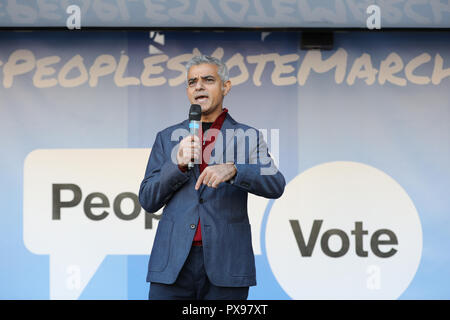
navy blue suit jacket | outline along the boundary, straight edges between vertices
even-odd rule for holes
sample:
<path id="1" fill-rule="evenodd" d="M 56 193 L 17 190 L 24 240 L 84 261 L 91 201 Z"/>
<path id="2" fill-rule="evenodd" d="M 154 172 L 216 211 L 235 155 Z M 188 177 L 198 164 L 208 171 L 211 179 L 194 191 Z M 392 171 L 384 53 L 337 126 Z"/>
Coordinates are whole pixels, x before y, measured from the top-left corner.
<path id="1" fill-rule="evenodd" d="M 205 268 L 209 279 L 214 285 L 235 287 L 256 285 L 255 265 L 247 207 L 248 192 L 268 198 L 279 198 L 284 191 L 285 180 L 268 153 L 266 144 L 261 133 L 256 129 L 236 122 L 228 113 L 215 143 L 210 164 L 234 161 L 238 172 L 231 182 L 222 183 L 215 189 L 202 184 L 199 190 L 194 189 L 199 173 L 199 164 L 185 174 L 176 165 L 176 154 L 180 140 L 189 133 L 188 120 L 158 132 L 149 159 L 144 178 L 140 186 L 139 200 L 143 208 L 148 212 L 153 213 L 165 206 L 156 233 L 148 267 L 147 281 L 169 284 L 174 283 L 189 253 L 200 216 Z"/>

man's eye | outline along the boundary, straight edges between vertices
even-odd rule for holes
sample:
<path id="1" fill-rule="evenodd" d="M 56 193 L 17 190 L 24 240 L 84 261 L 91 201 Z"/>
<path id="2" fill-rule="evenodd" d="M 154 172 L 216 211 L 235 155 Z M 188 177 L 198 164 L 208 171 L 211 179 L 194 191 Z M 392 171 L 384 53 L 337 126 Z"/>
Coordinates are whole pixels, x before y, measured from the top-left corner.
<path id="1" fill-rule="evenodd" d="M 208 83 L 214 83 L 215 81 L 215 79 L 213 78 L 207 78 L 206 81 Z"/>
<path id="2" fill-rule="evenodd" d="M 191 86 L 195 85 L 195 81 L 191 80 L 193 81 L 188 81 L 188 85 Z"/>

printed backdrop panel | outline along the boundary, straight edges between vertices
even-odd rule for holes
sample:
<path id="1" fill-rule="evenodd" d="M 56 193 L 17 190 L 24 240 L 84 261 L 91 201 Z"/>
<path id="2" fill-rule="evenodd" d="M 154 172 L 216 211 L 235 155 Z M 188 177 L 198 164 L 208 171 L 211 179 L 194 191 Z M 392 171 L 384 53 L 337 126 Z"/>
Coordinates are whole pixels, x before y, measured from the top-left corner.
<path id="1" fill-rule="evenodd" d="M 450 187 L 450 33 L 337 33 L 332 51 L 300 51 L 298 33 L 222 32 L 74 32 L 52 31 L 0 32 L 0 149 L 1 244 L 0 251 L 0 297 L 4 299 L 147 299 L 148 287 L 145 278 L 148 259 L 160 213 L 148 214 L 138 205 L 136 196 L 150 149 L 158 132 L 187 118 L 189 106 L 185 91 L 185 64 L 194 54 L 203 53 L 221 58 L 228 65 L 233 86 L 223 103 L 236 120 L 260 129 L 288 185 L 281 199 L 271 200 L 251 195 L 248 206 L 257 271 L 257 286 L 251 288 L 249 299 L 448 299 L 450 295 L 449 191 Z"/>

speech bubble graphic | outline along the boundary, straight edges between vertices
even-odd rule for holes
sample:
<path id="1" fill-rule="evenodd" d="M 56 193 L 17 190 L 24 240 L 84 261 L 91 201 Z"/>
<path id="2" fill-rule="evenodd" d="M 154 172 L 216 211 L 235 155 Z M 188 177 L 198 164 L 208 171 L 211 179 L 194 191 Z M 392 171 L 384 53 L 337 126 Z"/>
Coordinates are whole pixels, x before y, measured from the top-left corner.
<path id="1" fill-rule="evenodd" d="M 276 201 L 270 211 L 265 234 L 265 242 L 268 261 L 274 275 L 287 294 L 294 299 L 396 299 L 404 292 L 414 277 L 421 259 L 422 249 L 422 229 L 418 213 L 412 201 L 404 189 L 390 176 L 378 169 L 365 164 L 354 162 L 337 161 L 321 164 L 302 172 L 287 185 L 283 197 Z"/>
<path id="2" fill-rule="evenodd" d="M 51 150 L 39 149 L 30 153 L 25 160 L 24 169 L 24 226 L 24 242 L 27 249 L 36 254 L 50 254 L 50 299 L 77 299 L 107 255 L 146 255 L 150 253 L 157 226 L 157 219 L 152 220 L 152 224 L 146 223 L 145 212 L 140 206 L 138 199 L 138 193 L 148 159 L 150 149 L 55 149 Z M 268 200 L 249 194 L 249 219 L 252 226 L 252 241 L 256 254 L 260 254 L 260 231 L 262 219 Z M 163 209 L 154 214 L 160 215 Z"/>
<path id="3" fill-rule="evenodd" d="M 151 248 L 157 223 L 150 229 L 145 228 L 145 211 L 140 207 L 137 197 L 150 149 L 62 149 L 57 150 L 35 150 L 26 157 L 24 169 L 24 244 L 34 254 L 50 254 L 50 299 L 77 299 L 106 256 L 110 254 L 148 254 Z"/>

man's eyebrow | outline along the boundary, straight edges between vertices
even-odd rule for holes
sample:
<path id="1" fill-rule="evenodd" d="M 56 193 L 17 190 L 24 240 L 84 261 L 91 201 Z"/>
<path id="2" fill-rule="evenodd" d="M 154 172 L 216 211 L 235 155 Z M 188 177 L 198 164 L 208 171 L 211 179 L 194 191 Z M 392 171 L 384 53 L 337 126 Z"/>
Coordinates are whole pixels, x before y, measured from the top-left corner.
<path id="1" fill-rule="evenodd" d="M 216 78 L 212 75 L 208 75 L 200 77 L 203 79 L 210 78 Z"/>
<path id="2" fill-rule="evenodd" d="M 215 79 L 216 78 L 212 75 L 207 75 L 205 76 L 201 76 L 202 79 L 213 78 Z M 199 77 L 191 77 L 193 78 L 189 78 L 188 81 L 195 80 L 199 79 L 197 78 Z"/>

